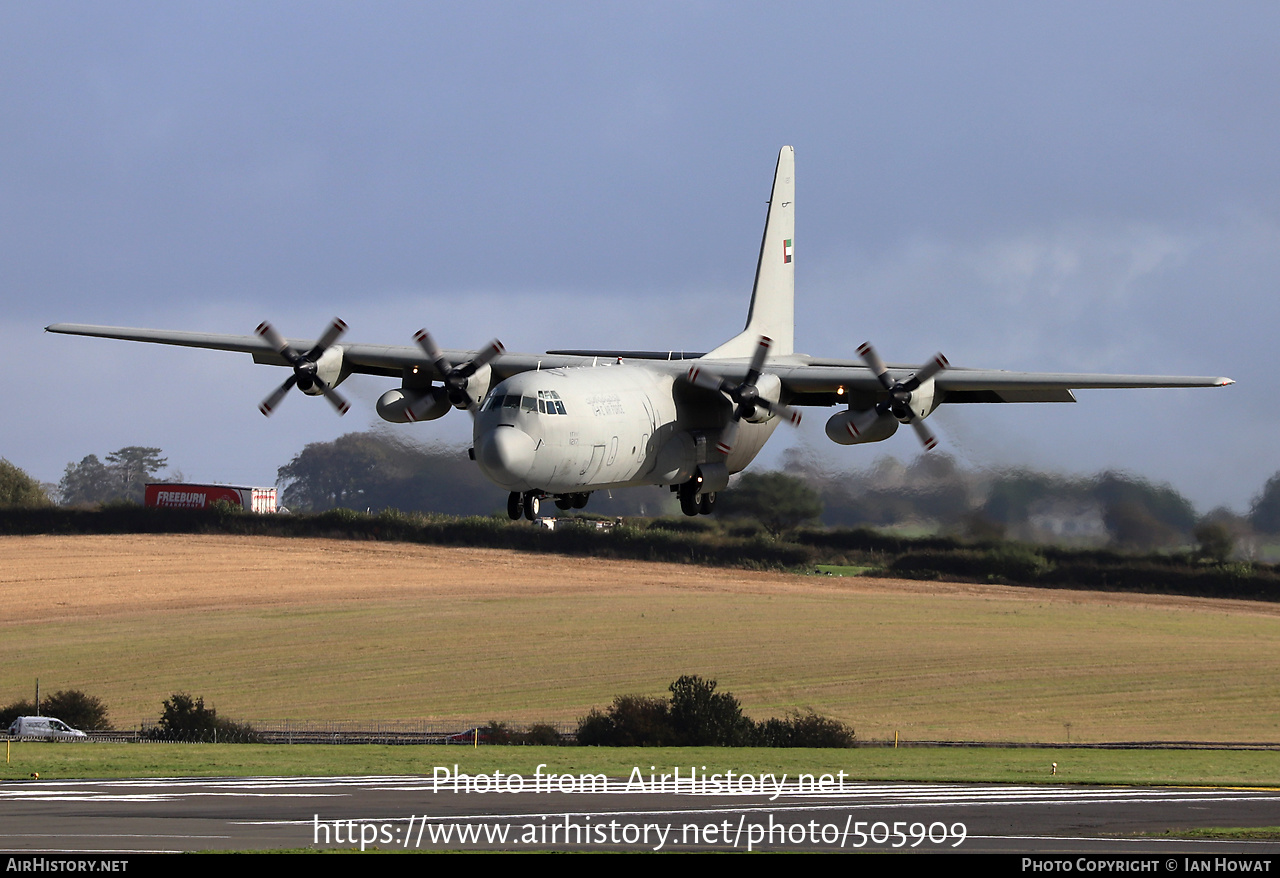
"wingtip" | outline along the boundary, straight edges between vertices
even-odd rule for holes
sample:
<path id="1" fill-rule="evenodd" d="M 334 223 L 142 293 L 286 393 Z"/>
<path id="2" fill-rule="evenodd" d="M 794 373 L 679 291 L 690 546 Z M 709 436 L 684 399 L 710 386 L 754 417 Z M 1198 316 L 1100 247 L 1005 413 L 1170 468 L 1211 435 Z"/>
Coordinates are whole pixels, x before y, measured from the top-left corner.
<path id="1" fill-rule="evenodd" d="M 1215 382 L 1215 386 L 1226 386 L 1233 385 L 1236 383 L 1234 379 L 1232 379 L 1225 377 L 1218 377 Z"/>

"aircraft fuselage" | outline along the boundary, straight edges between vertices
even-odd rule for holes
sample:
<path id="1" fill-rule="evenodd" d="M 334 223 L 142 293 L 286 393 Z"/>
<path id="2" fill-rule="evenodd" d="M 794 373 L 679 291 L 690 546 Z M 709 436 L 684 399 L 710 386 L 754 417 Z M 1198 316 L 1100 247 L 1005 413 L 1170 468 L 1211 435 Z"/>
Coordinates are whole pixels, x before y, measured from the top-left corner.
<path id="1" fill-rule="evenodd" d="M 777 424 L 777 419 L 755 424 L 744 424 L 732 453 L 726 457 L 711 450 L 731 407 L 725 398 L 689 386 L 670 372 L 635 365 L 613 364 L 590 367 L 541 370 L 517 374 L 493 386 L 476 416 L 473 429 L 475 459 L 490 480 L 512 492 L 539 491 L 549 494 L 566 494 L 625 486 L 678 484 L 688 481 L 700 468 L 725 467 L 726 474 L 741 471 L 754 458 Z"/>

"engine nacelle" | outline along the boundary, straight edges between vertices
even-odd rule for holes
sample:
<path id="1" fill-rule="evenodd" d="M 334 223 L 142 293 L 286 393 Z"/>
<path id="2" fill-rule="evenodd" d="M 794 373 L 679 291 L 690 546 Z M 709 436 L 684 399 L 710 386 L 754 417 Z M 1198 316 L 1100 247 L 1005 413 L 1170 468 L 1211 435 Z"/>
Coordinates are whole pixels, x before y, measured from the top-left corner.
<path id="1" fill-rule="evenodd" d="M 435 386 L 418 389 L 407 389 L 403 387 L 389 390 L 380 397 L 376 405 L 377 414 L 385 420 L 394 423 L 408 423 L 435 419 L 444 415 L 451 407 L 446 391 L 443 387 Z"/>
<path id="2" fill-rule="evenodd" d="M 880 414 L 873 408 L 862 411 L 846 410 L 831 417 L 826 424 L 826 434 L 835 443 L 845 445 L 882 441 L 892 436 L 899 426 L 898 420 L 890 413 Z"/>
<path id="3" fill-rule="evenodd" d="M 774 403 L 779 401 L 781 394 L 781 381 L 776 375 L 762 374 L 757 380 L 756 386 L 760 397 Z M 752 416 L 744 419 L 749 423 L 760 424 L 769 420 L 773 416 L 763 408 L 757 408 Z"/>
<path id="4" fill-rule="evenodd" d="M 316 377 L 325 383 L 328 387 L 333 388 L 340 384 L 350 373 L 343 370 L 343 348 L 335 345 L 326 349 L 316 361 Z M 313 381 L 300 379 L 297 386 L 306 394 L 316 396 L 323 393 Z"/>

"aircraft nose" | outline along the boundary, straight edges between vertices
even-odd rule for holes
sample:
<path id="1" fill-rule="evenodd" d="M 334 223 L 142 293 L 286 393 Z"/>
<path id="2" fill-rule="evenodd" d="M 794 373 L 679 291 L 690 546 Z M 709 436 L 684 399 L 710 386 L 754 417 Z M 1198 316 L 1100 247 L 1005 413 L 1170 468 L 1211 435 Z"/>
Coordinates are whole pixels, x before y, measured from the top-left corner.
<path id="1" fill-rule="evenodd" d="M 493 481 L 505 487 L 518 488 L 531 469 L 534 461 L 535 442 L 529 435 L 516 427 L 500 425 L 481 435 L 476 450 L 477 461 Z"/>

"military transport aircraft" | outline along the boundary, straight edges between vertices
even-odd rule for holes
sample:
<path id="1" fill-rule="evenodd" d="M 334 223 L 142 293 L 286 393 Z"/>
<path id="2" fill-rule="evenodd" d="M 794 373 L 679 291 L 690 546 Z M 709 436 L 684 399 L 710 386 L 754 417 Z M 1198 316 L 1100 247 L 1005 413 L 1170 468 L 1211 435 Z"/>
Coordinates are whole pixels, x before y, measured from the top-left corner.
<path id="1" fill-rule="evenodd" d="M 1073 389 L 1223 386 L 1234 383 L 1229 378 L 1031 373 L 951 367 L 941 353 L 921 367 L 885 364 L 868 342 L 857 349 L 860 360 L 819 358 L 794 352 L 794 150 L 787 146 L 778 157 L 746 329 L 708 353 L 569 349 L 537 354 L 508 353 L 497 340 L 479 352 L 442 350 L 424 329 L 415 335 L 416 346 L 337 344 L 347 325 L 336 319 L 317 341 L 287 340 L 265 321 L 252 336 L 61 324 L 46 327 L 52 332 L 249 353 L 257 363 L 291 367 L 292 373 L 259 407 L 268 415 L 293 388 L 324 397 L 342 414 L 349 406 L 335 388 L 353 372 L 399 378 L 400 386 L 383 394 L 376 407 L 380 417 L 395 424 L 431 420 L 457 407 L 473 415 L 473 458 L 489 479 L 509 492 L 508 515 L 535 519 L 542 500 L 551 498 L 560 509 L 583 508 L 594 490 L 641 485 L 670 486 L 686 515 L 710 512 L 730 476 L 748 467 L 780 422 L 800 423 L 800 406 L 842 406 L 825 424 L 828 438 L 842 446 L 886 440 L 903 424 L 910 425 L 928 450 L 937 443 L 923 419 L 944 403 L 1074 402 Z"/>

